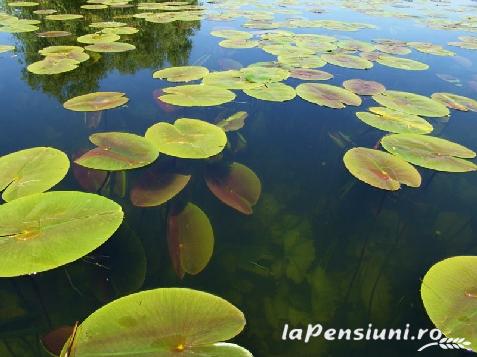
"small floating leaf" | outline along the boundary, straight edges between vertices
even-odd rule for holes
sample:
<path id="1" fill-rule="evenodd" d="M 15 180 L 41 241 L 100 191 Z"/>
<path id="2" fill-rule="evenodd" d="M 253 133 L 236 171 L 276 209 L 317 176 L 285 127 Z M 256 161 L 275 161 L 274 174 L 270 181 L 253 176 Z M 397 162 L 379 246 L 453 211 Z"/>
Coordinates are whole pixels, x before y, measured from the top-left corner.
<path id="1" fill-rule="evenodd" d="M 213 106 L 223 104 L 231 101 L 235 99 L 235 94 L 229 90 L 213 86 L 200 84 L 202 85 L 185 85 L 173 87 L 168 87 L 163 89 L 165 94 L 159 97 L 160 100 L 166 103 L 179 106 Z"/>
<path id="2" fill-rule="evenodd" d="M 0 191 L 4 191 L 2 197 L 5 201 L 11 201 L 15 199 L 37 193 L 47 191 L 61 181 L 66 175 L 70 166 L 68 157 L 63 152 L 53 148 L 45 147 L 38 147 L 19 151 L 0 157 Z"/>
<path id="3" fill-rule="evenodd" d="M 94 34 L 89 34 L 81 36 L 77 38 L 77 42 L 88 44 L 103 43 L 108 43 L 118 41 L 120 38 L 120 36 L 114 34 L 102 33 L 92 33 Z"/>
<path id="4" fill-rule="evenodd" d="M 160 79 L 165 79 L 172 82 L 187 82 L 201 79 L 209 74 L 209 70 L 207 68 L 200 66 L 184 66 L 180 67 L 171 67 L 160 70 L 153 73 L 153 78 Z"/>
<path id="5" fill-rule="evenodd" d="M 103 53 L 117 53 L 135 50 L 136 48 L 135 46 L 128 43 L 118 42 L 108 42 L 106 43 L 94 43 L 96 44 L 86 46 L 85 49 L 89 51 Z"/>
<path id="6" fill-rule="evenodd" d="M 142 167 L 148 165 L 156 160 L 159 154 L 154 145 L 146 139 L 144 137 L 129 133 L 115 132 L 97 133 L 90 136 L 90 141 L 98 147 L 91 150 L 74 161 L 78 164 L 88 168 L 111 171 L 118 171 L 132 169 Z"/>
<path id="7" fill-rule="evenodd" d="M 104 243 L 116 230 L 122 222 L 123 214 L 121 207 L 114 202 L 102 196 L 79 192 L 48 192 L 26 196 L 0 206 L 0 235 L 2 258 L 0 262 L 0 277 L 10 277 L 24 275 L 49 270 L 72 262 L 86 255 Z"/>
<path id="8" fill-rule="evenodd" d="M 9 45 L 0 45 L 0 53 L 8 52 L 9 51 L 13 51 L 15 48 L 15 46 Z"/>
<path id="9" fill-rule="evenodd" d="M 416 115 L 401 112 L 391 109 L 383 107 L 372 107 L 368 109 L 373 113 L 365 112 L 357 112 L 356 115 L 359 119 L 369 125 L 382 130 L 397 133 L 403 133 L 426 134 L 432 132 L 433 126 L 424 119 Z"/>
<path id="10" fill-rule="evenodd" d="M 182 210 L 176 211 L 174 207 L 167 220 L 167 236 L 170 255 L 173 263 L 174 269 L 179 277 L 183 278 L 185 273 L 195 275 L 201 272 L 207 265 L 213 253 L 214 241 L 213 229 L 207 216 L 199 207 L 189 202 Z"/>
<path id="11" fill-rule="evenodd" d="M 332 74 L 324 71 L 312 69 L 300 68 L 296 68 L 291 70 L 290 71 L 290 77 L 299 79 L 304 80 L 328 80 L 333 78 Z"/>
<path id="12" fill-rule="evenodd" d="M 38 6 L 39 4 L 38 2 L 20 1 L 14 1 L 16 2 L 11 2 L 7 3 L 8 6 L 13 7 L 31 7 Z"/>
<path id="13" fill-rule="evenodd" d="M 106 21 L 104 22 L 95 22 L 90 24 L 89 27 L 96 28 L 114 28 L 126 26 L 128 25 L 125 23 L 113 21 Z"/>
<path id="14" fill-rule="evenodd" d="M 159 151 L 168 155 L 181 158 L 198 159 L 204 159 L 218 154 L 223 150 L 227 142 L 227 138 L 223 129 L 213 124 L 197 119 L 181 118 L 176 120 L 174 124 L 163 122 L 158 123 L 149 128 L 145 135 L 147 139 L 154 143 Z"/>
<path id="15" fill-rule="evenodd" d="M 417 71 L 418 70 L 426 70 L 430 67 L 427 64 L 417 61 L 409 59 L 386 55 L 380 55 L 376 61 L 382 65 L 389 67 L 405 70 Z"/>
<path id="16" fill-rule="evenodd" d="M 318 68 L 322 67 L 326 65 L 326 61 L 319 56 L 313 55 L 305 55 L 289 54 L 284 55 L 280 55 L 277 60 L 282 64 L 288 66 L 296 68 L 306 68 L 304 69 Z"/>
<path id="17" fill-rule="evenodd" d="M 27 70 L 35 74 L 44 75 L 58 74 L 74 70 L 74 69 L 78 68 L 79 62 L 72 59 L 56 58 L 52 56 L 49 56 L 44 59 L 33 63 L 28 66 Z"/>
<path id="18" fill-rule="evenodd" d="M 278 82 L 287 79 L 289 76 L 289 71 L 280 68 L 270 67 L 264 67 L 256 66 L 252 67 L 242 68 L 240 71 L 243 75 L 245 79 L 250 82 L 257 83 L 265 83 Z"/>
<path id="19" fill-rule="evenodd" d="M 374 81 L 369 81 L 358 79 L 351 79 L 343 82 L 343 87 L 359 95 L 374 95 L 379 94 L 385 91 L 387 89 L 381 83 Z"/>
<path id="20" fill-rule="evenodd" d="M 348 90 L 340 87 L 325 84 L 311 83 L 302 83 L 296 89 L 296 93 L 305 100 L 320 105 L 339 109 L 343 108 L 347 105 L 359 106 L 362 102 L 360 97 Z"/>
<path id="21" fill-rule="evenodd" d="M 473 99 L 463 96 L 458 95 L 451 93 L 435 93 L 431 95 L 431 98 L 445 105 L 450 108 L 463 111 L 472 111 L 477 112 L 477 101 Z"/>
<path id="22" fill-rule="evenodd" d="M 233 30 L 217 30 L 211 32 L 211 35 L 216 37 L 220 37 L 228 39 L 244 39 L 244 40 L 252 38 L 253 36 L 251 33 L 243 31 Z"/>
<path id="23" fill-rule="evenodd" d="M 248 113 L 244 111 L 240 111 L 222 120 L 216 124 L 218 126 L 224 130 L 226 132 L 232 131 L 236 131 L 240 129 L 244 126 L 245 122 L 245 120 L 248 116 Z"/>
<path id="24" fill-rule="evenodd" d="M 249 214 L 253 214 L 253 206 L 257 203 L 261 193 L 261 184 L 260 180 L 254 172 L 246 166 L 242 164 L 234 162 L 224 170 L 221 168 L 216 169 L 214 168 L 208 170 L 205 179 L 208 187 L 211 191 L 220 201 L 242 213 Z"/>
<path id="25" fill-rule="evenodd" d="M 102 29 L 103 34 L 104 33 L 107 33 L 121 35 L 130 35 L 138 33 L 139 31 L 137 28 L 128 26 L 124 26 L 126 27 L 117 27 L 113 28 L 109 27 Z"/>
<path id="26" fill-rule="evenodd" d="M 94 112 L 109 109 L 115 108 L 126 104 L 129 100 L 125 95 L 125 93 L 117 92 L 95 92 L 75 97 L 70 99 L 63 104 L 64 108 L 69 110 L 83 112 Z"/>
<path id="27" fill-rule="evenodd" d="M 381 141 L 382 146 L 389 152 L 409 162 L 422 167 L 439 171 L 452 172 L 468 172 L 477 170 L 477 165 L 464 159 L 474 158 L 477 153 L 463 146 L 444 139 L 431 136 L 414 134 L 393 134 L 384 137 Z"/>
<path id="28" fill-rule="evenodd" d="M 83 15 L 75 14 L 53 14 L 45 17 L 45 19 L 55 21 L 66 21 L 71 20 L 82 19 L 83 17 Z"/>
<path id="29" fill-rule="evenodd" d="M 226 48 L 240 49 L 257 47 L 259 43 L 258 42 L 258 41 L 246 39 L 227 39 L 220 42 L 219 41 L 219 46 Z"/>
<path id="30" fill-rule="evenodd" d="M 325 61 L 334 65 L 346 68 L 357 69 L 369 69 L 373 67 L 373 63 L 364 58 L 357 56 L 345 54 L 324 54 L 320 57 Z"/>
<path id="31" fill-rule="evenodd" d="M 296 95 L 296 91 L 293 87 L 286 85 L 282 83 L 265 83 L 260 86 L 243 90 L 246 94 L 252 97 L 262 100 L 278 102 L 282 102 L 294 99 Z"/>
<path id="32" fill-rule="evenodd" d="M 50 38 L 64 37 L 72 35 L 70 32 L 66 31 L 47 31 L 45 32 L 37 33 L 38 38 L 39 37 Z"/>
<path id="33" fill-rule="evenodd" d="M 382 189 L 394 191 L 399 189 L 402 184 L 412 187 L 419 187 L 421 184 L 421 177 L 418 171 L 411 165 L 400 158 L 379 150 L 358 147 L 348 150 L 343 158 L 346 168 L 358 179 L 372 186 Z"/>

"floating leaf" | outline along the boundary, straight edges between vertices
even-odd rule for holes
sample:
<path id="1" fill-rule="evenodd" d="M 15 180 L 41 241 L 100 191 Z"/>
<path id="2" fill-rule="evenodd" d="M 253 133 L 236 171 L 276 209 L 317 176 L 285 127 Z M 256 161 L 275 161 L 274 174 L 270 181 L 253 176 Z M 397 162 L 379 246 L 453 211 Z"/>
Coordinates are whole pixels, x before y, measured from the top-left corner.
<path id="1" fill-rule="evenodd" d="M 211 35 L 216 37 L 220 37 L 230 39 L 244 39 L 244 40 L 252 38 L 253 36 L 251 33 L 243 31 L 231 30 L 217 30 L 211 32 Z"/>
<path id="2" fill-rule="evenodd" d="M 217 126 L 198 119 L 181 118 L 176 120 L 174 124 L 163 122 L 158 123 L 149 128 L 146 133 L 145 137 L 155 144 L 159 151 L 168 155 L 181 158 L 198 159 L 204 159 L 219 154 L 224 148 L 227 142 L 227 138 L 223 129 Z"/>
<path id="3" fill-rule="evenodd" d="M 115 108 L 123 105 L 127 103 L 129 99 L 125 95 L 125 93 L 117 92 L 95 92 L 75 97 L 70 99 L 63 104 L 64 108 L 69 110 L 83 112 L 94 112 L 109 109 Z"/>
<path id="4" fill-rule="evenodd" d="M 8 6 L 13 7 L 34 7 L 39 5 L 39 3 L 37 2 L 19 1 L 14 1 L 16 2 L 11 2 L 7 3 Z"/>
<path id="5" fill-rule="evenodd" d="M 138 182 L 134 186 L 131 191 L 130 196 L 131 201 L 134 206 L 143 207 L 149 207 L 158 206 L 170 200 L 185 188 L 191 177 L 190 175 L 185 175 L 166 172 L 158 172 L 155 170 L 150 170 L 142 175 Z"/>
<path id="6" fill-rule="evenodd" d="M 102 30 L 103 33 L 107 33 L 121 35 L 130 35 L 138 33 L 139 31 L 137 28 L 128 26 L 124 26 L 126 27 L 118 27 L 112 28 L 108 27 L 103 29 Z"/>
<path id="7" fill-rule="evenodd" d="M 2 53 L 15 50 L 15 46 L 9 45 L 0 45 L 0 53 Z"/>
<path id="8" fill-rule="evenodd" d="M 83 15 L 75 14 L 53 14 L 45 17 L 45 19 L 55 21 L 66 21 L 71 20 L 82 19 L 83 17 Z"/>
<path id="9" fill-rule="evenodd" d="M 220 201 L 242 213 L 249 214 L 253 214 L 253 206 L 257 203 L 261 193 L 261 184 L 260 180 L 253 171 L 246 166 L 235 162 L 228 166 L 225 170 L 221 168 L 215 169 L 213 168 L 208 170 L 205 178 L 207 186 L 211 191 Z"/>
<path id="10" fill-rule="evenodd" d="M 343 108 L 347 105 L 359 106 L 362 102 L 360 97 L 348 90 L 340 87 L 325 84 L 311 83 L 305 83 L 299 85 L 296 89 L 296 93 L 303 99 L 316 104 L 338 109 Z"/>
<path id="11" fill-rule="evenodd" d="M 464 159 L 474 158 L 476 156 L 475 152 L 463 146 L 444 139 L 425 135 L 409 134 L 393 134 L 384 137 L 381 141 L 382 146 L 389 152 L 400 157 L 409 162 L 422 167 L 439 171 L 454 172 L 465 172 L 477 170 L 477 165 Z"/>
<path id="12" fill-rule="evenodd" d="M 80 8 L 88 10 L 94 10 L 107 9 L 108 7 L 107 5 L 95 4 L 88 4 L 80 6 Z"/>
<path id="13" fill-rule="evenodd" d="M 34 14 L 43 15 L 49 15 L 57 13 L 57 10 L 51 9 L 40 9 L 38 10 L 34 10 L 33 12 Z"/>
<path id="14" fill-rule="evenodd" d="M 104 22 L 94 22 L 89 25 L 89 27 L 96 28 L 114 28 L 126 26 L 128 25 L 125 23 L 113 21 L 106 21 Z"/>
<path id="15" fill-rule="evenodd" d="M 426 134 L 432 132 L 433 126 L 424 119 L 416 115 L 401 112 L 391 109 L 383 107 L 372 107 L 368 109 L 373 113 L 365 112 L 357 112 L 356 115 L 359 119 L 369 125 L 382 130 L 397 133 L 403 133 Z"/>
<path id="16" fill-rule="evenodd" d="M 33 63 L 28 66 L 27 69 L 30 72 L 41 75 L 46 75 L 57 74 L 66 72 L 71 71 L 77 68 L 79 63 L 78 61 L 72 59 L 56 58 L 52 56 L 49 56 L 44 59 Z"/>
<path id="17" fill-rule="evenodd" d="M 408 42 L 407 45 L 421 52 L 440 56 L 451 56 L 455 55 L 455 53 L 451 51 L 443 49 L 442 46 L 424 42 Z"/>
<path id="18" fill-rule="evenodd" d="M 70 166 L 68 157 L 63 152 L 53 148 L 45 147 L 38 147 L 19 151 L 0 157 L 0 191 L 4 191 L 2 197 L 4 201 L 11 201 L 21 197 L 43 192 L 48 190 L 61 181 L 66 175 Z"/>
<path id="19" fill-rule="evenodd" d="M 70 32 L 66 31 L 47 31 L 45 32 L 37 33 L 38 38 L 39 37 L 50 38 L 64 37 L 73 35 Z"/>
<path id="20" fill-rule="evenodd" d="M 289 71 L 280 68 L 270 67 L 263 67 L 256 66 L 252 67 L 243 68 L 240 70 L 246 80 L 250 82 L 257 83 L 265 83 L 278 82 L 287 79 L 289 75 Z"/>
<path id="21" fill-rule="evenodd" d="M 103 53 L 117 53 L 129 51 L 136 49 L 136 47 L 135 46 L 128 43 L 118 42 L 110 42 L 106 43 L 94 43 L 96 44 L 86 46 L 85 49 L 89 51 Z"/>
<path id="22" fill-rule="evenodd" d="M 372 186 L 382 189 L 394 191 L 399 189 L 402 184 L 412 187 L 419 187 L 421 184 L 421 177 L 418 171 L 411 165 L 400 158 L 379 150 L 358 147 L 348 150 L 344 156 L 343 160 L 346 167 L 350 172 L 354 176 L 360 180 Z"/>
<path id="23" fill-rule="evenodd" d="M 282 102 L 294 99 L 296 95 L 296 92 L 294 88 L 289 86 L 282 83 L 265 83 L 260 86 L 243 90 L 246 94 L 252 97 L 262 100 L 278 102 Z"/>
<path id="24" fill-rule="evenodd" d="M 411 51 L 410 49 L 400 44 L 379 44 L 375 46 L 377 51 L 395 55 L 406 55 L 412 52 Z"/>
<path id="25" fill-rule="evenodd" d="M 326 65 L 326 61 L 323 60 L 320 56 L 312 55 L 306 55 L 289 54 L 285 55 L 280 55 L 277 60 L 282 64 L 288 66 L 296 68 L 303 68 L 307 69 L 314 68 L 318 68 L 322 67 Z"/>
<path id="26" fill-rule="evenodd" d="M 227 39 L 220 42 L 219 41 L 219 46 L 226 48 L 240 49 L 249 48 L 253 48 L 258 46 L 258 41 L 247 39 Z"/>
<path id="27" fill-rule="evenodd" d="M 143 167 L 155 161 L 160 154 L 156 149 L 153 144 L 143 137 L 131 133 L 113 132 L 107 133 L 97 133 L 90 136 L 90 141 L 98 147 L 91 150 L 74 161 L 78 164 L 88 168 L 111 171 L 119 171 Z"/>
<path id="28" fill-rule="evenodd" d="M 235 99 L 235 94 L 229 90 L 208 85 L 186 85 L 173 87 L 169 87 L 162 89 L 166 94 L 159 97 L 160 100 L 166 103 L 179 106 L 213 106 L 223 104 L 231 101 Z"/>
<path id="29" fill-rule="evenodd" d="M 248 113 L 244 111 L 240 111 L 222 120 L 216 124 L 218 126 L 224 130 L 226 132 L 232 131 L 236 131 L 240 129 L 244 126 L 245 122 L 245 120 L 248 116 Z"/>
<path id="30" fill-rule="evenodd" d="M 345 54 L 324 54 L 320 57 L 325 61 L 334 65 L 346 68 L 357 69 L 369 69 L 373 67 L 373 63 L 369 61 L 364 58 L 357 56 Z"/>
<path id="31" fill-rule="evenodd" d="M 81 36 L 77 38 L 77 42 L 88 44 L 103 43 L 108 43 L 118 41 L 120 38 L 120 36 L 114 34 L 102 33 L 92 33 L 94 34 L 89 34 Z"/>
<path id="32" fill-rule="evenodd" d="M 374 95 L 379 94 L 385 91 L 387 89 L 381 83 L 374 81 L 369 81 L 358 79 L 351 79 L 343 82 L 343 87 L 359 95 Z"/>
<path id="33" fill-rule="evenodd" d="M 246 81 L 242 72 L 238 70 L 227 70 L 229 71 L 213 72 L 208 75 L 203 79 L 202 83 L 206 85 L 211 86 L 227 89 L 241 89 L 252 88 L 257 86 L 261 84 Z"/>
<path id="34" fill-rule="evenodd" d="M 153 78 L 165 79 L 172 82 L 187 82 L 201 79 L 208 75 L 210 71 L 206 68 L 201 66 L 183 66 L 181 67 L 171 67 L 160 70 L 153 73 Z"/>
<path id="35" fill-rule="evenodd" d="M 475 329 L 476 318 L 474 313 L 477 307 L 475 280 L 477 280 L 477 257 L 473 256 L 457 256 L 443 260 L 432 266 L 424 276 L 421 287 L 421 297 L 427 313 L 434 324 L 445 336 L 453 338 L 462 338 L 470 342 L 474 345 L 477 343 L 477 337 Z M 470 348 L 469 343 L 466 343 L 466 348 Z"/>
<path id="36" fill-rule="evenodd" d="M 442 117 L 450 115 L 448 108 L 439 102 L 427 97 L 413 93 L 397 91 L 387 90 L 385 92 L 373 96 L 374 100 L 383 106 L 399 111 L 411 114 L 420 115 L 428 117 Z"/>
<path id="37" fill-rule="evenodd" d="M 350 51 L 371 52 L 375 50 L 375 46 L 369 43 L 363 41 L 355 40 L 342 40 L 344 41 L 339 41 L 337 42 L 337 46 L 343 49 Z"/>
<path id="38" fill-rule="evenodd" d="M 296 68 L 291 70 L 290 71 L 290 77 L 299 79 L 304 80 L 328 80 L 333 78 L 332 74 L 324 71 L 312 69 L 300 68 Z"/>
<path id="39" fill-rule="evenodd" d="M 477 101 L 473 99 L 463 96 L 458 95 L 451 93 L 435 93 L 431 95 L 431 98 L 445 105 L 450 108 L 463 111 L 472 111 L 477 112 Z"/>
<path id="40" fill-rule="evenodd" d="M 26 196 L 0 206 L 0 236 L 2 256 L 0 263 L 0 277 L 10 277 L 35 273 L 52 269 L 74 261 L 86 255 L 104 243 L 116 230 L 122 222 L 123 214 L 121 207 L 114 202 L 104 197 L 92 194 L 79 192 L 49 192 Z"/>
<path id="41" fill-rule="evenodd" d="M 297 47 L 287 43 L 283 44 L 267 45 L 261 48 L 266 52 L 272 54 L 276 56 L 286 56 L 290 55 L 297 56 L 305 56 L 314 55 L 315 51 L 314 50 L 301 47 Z"/>
<path id="42" fill-rule="evenodd" d="M 87 60 L 90 58 L 88 54 L 84 53 L 84 48 L 77 46 L 50 46 L 40 50 L 38 53 L 50 59 L 54 59 L 58 60 L 63 59 L 75 60 L 79 63 Z"/>
<path id="43" fill-rule="evenodd" d="M 110 354 L 129 356 L 144 354 L 150 354 L 160 356 L 172 356 L 176 355 L 186 357 L 194 356 L 215 357 L 219 356 L 238 357 L 253 357 L 248 351 L 236 345 L 217 342 L 230 339 L 240 333 L 245 325 L 245 319 L 241 311 L 223 299 L 207 293 L 183 288 L 164 288 L 144 291 L 121 298 L 110 303 L 96 311 L 79 326 L 71 350 L 67 357 L 79 357 L 97 354 L 101 355 Z M 60 356 L 66 357 L 66 347 Z"/>
<path id="44" fill-rule="evenodd" d="M 98 192 L 103 186 L 108 178 L 108 172 L 101 170 L 90 169 L 79 165 L 74 163 L 72 167 L 73 174 L 81 188 L 89 192 Z M 86 151 L 86 150 L 82 152 L 83 155 Z M 81 155 L 76 156 L 80 157 Z"/>
<path id="45" fill-rule="evenodd" d="M 430 67 L 427 64 L 417 61 L 409 59 L 386 55 L 380 55 L 376 61 L 382 65 L 389 67 L 405 70 L 410 70 L 414 71 L 421 70 L 426 70 Z"/>

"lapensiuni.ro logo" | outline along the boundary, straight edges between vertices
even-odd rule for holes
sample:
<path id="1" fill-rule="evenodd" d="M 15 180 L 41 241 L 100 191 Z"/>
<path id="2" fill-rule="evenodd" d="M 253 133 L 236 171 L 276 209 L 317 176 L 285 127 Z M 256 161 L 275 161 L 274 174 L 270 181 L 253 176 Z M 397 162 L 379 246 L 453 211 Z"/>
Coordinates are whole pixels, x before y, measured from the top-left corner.
<path id="1" fill-rule="evenodd" d="M 311 339 L 320 338 L 329 341 L 343 340 L 352 341 L 422 341 L 423 345 L 418 350 L 419 352 L 434 347 L 446 350 L 471 350 L 471 343 L 464 338 L 460 337 L 449 338 L 443 335 L 439 329 L 419 329 L 416 331 L 411 331 L 410 324 L 406 324 L 404 328 L 375 328 L 371 323 L 365 328 L 346 329 L 326 328 L 319 324 L 309 324 L 304 328 L 293 328 L 286 324 L 284 325 L 282 333 L 282 340 L 287 341 L 301 341 L 307 344 Z"/>

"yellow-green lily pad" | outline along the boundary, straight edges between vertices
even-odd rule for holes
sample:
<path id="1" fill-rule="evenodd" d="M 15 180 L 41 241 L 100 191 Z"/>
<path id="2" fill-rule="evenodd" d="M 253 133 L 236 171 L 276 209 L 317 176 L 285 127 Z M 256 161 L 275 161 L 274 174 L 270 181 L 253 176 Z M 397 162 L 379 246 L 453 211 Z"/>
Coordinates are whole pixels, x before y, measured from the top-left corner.
<path id="1" fill-rule="evenodd" d="M 244 79 L 250 82 L 257 83 L 267 83 L 278 82 L 284 80 L 288 78 L 290 73 L 286 70 L 281 68 L 271 67 L 266 67 L 255 66 L 251 67 L 243 68 L 239 71 L 243 74 Z"/>
<path id="2" fill-rule="evenodd" d="M 462 111 L 472 111 L 477 112 L 477 100 L 463 96 L 458 95 L 451 93 L 435 93 L 431 95 L 431 98 L 445 105 L 450 108 Z"/>
<path id="3" fill-rule="evenodd" d="M 343 87 L 359 95 L 374 95 L 382 93 L 386 90 L 385 86 L 378 82 L 374 81 L 369 81 L 358 79 L 350 79 L 352 80 L 347 80 L 343 82 Z"/>
<path id="4" fill-rule="evenodd" d="M 180 67 L 171 67 L 160 70 L 153 73 L 153 78 L 165 79 L 171 82 L 187 82 L 201 79 L 208 75 L 210 71 L 206 68 L 201 66 L 182 66 Z"/>
<path id="5" fill-rule="evenodd" d="M 120 42 L 108 42 L 106 43 L 97 43 L 90 45 L 86 46 L 85 49 L 89 51 L 103 53 L 119 53 L 134 50 L 137 48 L 133 45 L 128 43 Z"/>
<path id="6" fill-rule="evenodd" d="M 369 125 L 381 130 L 396 133 L 403 133 L 426 134 L 432 132 L 433 126 L 424 119 L 416 115 L 401 112 L 391 109 L 383 107 L 371 107 L 368 112 L 357 112 L 356 115 L 359 119 Z"/>
<path id="7" fill-rule="evenodd" d="M 44 59 L 33 63 L 28 66 L 27 70 L 32 73 L 42 75 L 49 75 L 62 73 L 74 70 L 74 69 L 78 68 L 79 62 L 75 60 L 71 59 L 57 58 L 48 56 Z"/>
<path id="8" fill-rule="evenodd" d="M 346 68 L 355 69 L 369 69 L 373 67 L 373 63 L 364 58 L 357 56 L 346 54 L 324 54 L 320 57 L 325 61 L 334 65 Z"/>
<path id="9" fill-rule="evenodd" d="M 296 89 L 296 93 L 304 100 L 323 106 L 339 109 L 343 108 L 347 105 L 359 106 L 362 102 L 360 97 L 348 90 L 343 88 L 331 85 L 314 83 L 302 83 Z"/>
<path id="10" fill-rule="evenodd" d="M 258 41 L 247 39 L 227 39 L 220 42 L 219 41 L 219 46 L 226 48 L 238 49 L 249 48 L 253 48 L 258 46 Z"/>
<path id="11" fill-rule="evenodd" d="M 94 34 L 89 34 L 81 36 L 77 38 L 77 42 L 88 44 L 103 43 L 108 43 L 118 41 L 121 37 L 115 34 L 101 33 L 92 33 Z"/>
<path id="12" fill-rule="evenodd" d="M 333 78 L 333 74 L 324 71 L 312 69 L 302 68 L 295 68 L 290 70 L 290 77 L 299 79 L 304 80 L 328 80 Z"/>
<path id="13" fill-rule="evenodd" d="M 282 83 L 265 83 L 260 86 L 243 90 L 246 94 L 257 99 L 268 101 L 282 102 L 294 99 L 296 95 L 296 91 L 293 87 L 286 85 Z"/>
<path id="14" fill-rule="evenodd" d="M 109 109 L 115 108 L 126 104 L 129 100 L 125 95 L 125 93 L 117 92 L 94 92 L 88 94 L 75 97 L 70 99 L 63 104 L 64 108 L 69 110 L 83 112 L 94 112 Z"/>
<path id="15" fill-rule="evenodd" d="M 15 50 L 15 46 L 9 45 L 0 45 L 0 53 L 2 53 Z"/>
<path id="16" fill-rule="evenodd" d="M 83 17 L 83 15 L 77 14 L 53 14 L 51 15 L 47 15 L 45 18 L 45 19 L 55 21 L 67 21 L 71 20 L 82 19 Z"/>
<path id="17" fill-rule="evenodd" d="M 187 85 L 172 87 L 168 87 L 163 89 L 164 94 L 159 97 L 160 100 L 166 103 L 179 106 L 213 106 L 223 104 L 235 100 L 235 94 L 231 91 L 227 89 L 202 84 L 200 85 Z"/>
<path id="18" fill-rule="evenodd" d="M 246 40 L 252 38 L 253 36 L 251 33 L 243 31 L 233 30 L 225 29 L 227 30 L 216 30 L 211 32 L 212 36 L 224 38 L 229 39 L 239 39 Z"/>
<path id="19" fill-rule="evenodd" d="M 389 67 L 405 70 L 415 71 L 422 70 L 426 70 L 430 67 L 427 64 L 417 61 L 405 58 L 398 57 L 387 55 L 382 55 L 377 58 L 376 62 L 380 63 L 382 65 Z"/>

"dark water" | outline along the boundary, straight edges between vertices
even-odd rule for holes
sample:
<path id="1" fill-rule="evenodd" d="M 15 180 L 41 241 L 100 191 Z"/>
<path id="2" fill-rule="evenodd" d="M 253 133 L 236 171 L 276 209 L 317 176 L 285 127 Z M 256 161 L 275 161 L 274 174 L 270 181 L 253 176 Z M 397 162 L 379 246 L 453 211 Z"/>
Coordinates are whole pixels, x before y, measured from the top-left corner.
<path id="1" fill-rule="evenodd" d="M 477 174 L 442 174 L 419 168 L 423 178 L 422 188 L 386 193 L 360 182 L 350 175 L 341 161 L 345 151 L 354 146 L 373 147 L 384 134 L 355 119 L 356 107 L 334 110 L 308 103 L 299 98 L 285 103 L 262 102 L 237 91 L 236 101 L 216 107 L 163 109 L 152 94 L 170 83 L 152 78 L 152 72 L 163 67 L 200 64 L 212 70 L 224 70 L 231 59 L 245 66 L 260 61 L 271 61 L 275 58 L 259 49 L 228 49 L 217 46 L 220 39 L 209 35 L 216 28 L 240 28 L 246 19 L 241 17 L 225 22 L 208 20 L 154 24 L 132 18 L 123 20 L 141 31 L 126 38 L 138 48 L 132 52 L 94 56 L 74 71 L 60 75 L 40 76 L 27 72 L 25 66 L 40 59 L 38 49 L 55 44 L 74 44 L 74 39 L 40 39 L 34 34 L 0 34 L 0 44 L 14 44 L 17 51 L 0 54 L 0 155 L 35 146 L 52 146 L 72 155 L 90 146 L 88 136 L 100 131 L 126 131 L 142 135 L 153 123 L 189 117 L 215 122 L 242 109 L 250 114 L 241 133 L 248 143 L 231 158 L 252 168 L 262 180 L 263 192 L 252 216 L 245 216 L 223 205 L 207 190 L 198 168 L 184 196 L 205 210 L 214 227 L 215 241 L 214 254 L 207 268 L 198 275 L 178 279 L 172 270 L 165 234 L 165 207 L 135 209 L 126 198 L 111 195 L 126 211 L 126 222 L 106 245 L 73 264 L 31 277 L 0 280 L 0 356 L 41 356 L 38 336 L 55 327 L 80 321 L 105 303 L 132 291 L 171 286 L 190 287 L 214 293 L 232 302 L 246 314 L 247 329 L 235 340 L 258 356 L 412 356 L 424 342 L 407 341 L 395 342 L 335 342 L 316 339 L 309 343 L 280 341 L 284 323 L 300 328 L 311 322 L 339 328 L 367 327 L 369 323 L 382 328 L 403 328 L 407 322 L 416 328 L 433 328 L 421 303 L 419 290 L 422 277 L 435 262 L 450 256 L 475 254 Z M 298 17 L 371 23 L 379 27 L 352 32 L 310 28 L 280 28 L 298 33 L 316 33 L 368 41 L 378 38 L 433 42 L 457 53 L 455 57 L 440 57 L 414 51 L 405 57 L 429 64 L 430 70 L 412 72 L 376 65 L 369 71 L 340 68 L 329 64 L 322 69 L 335 75 L 325 83 L 340 85 L 346 79 L 357 78 L 381 81 L 387 88 L 429 95 L 435 92 L 449 92 L 477 98 L 477 52 L 445 45 L 470 31 L 431 29 L 424 21 L 466 18 L 477 13 L 476 2 L 390 2 L 387 6 L 377 3 L 296 2 L 280 3 L 257 2 L 262 11 L 296 9 L 298 14 L 275 13 L 275 21 Z M 87 19 L 68 22 L 42 22 L 41 31 L 66 29 L 77 35 L 88 34 L 87 23 L 137 13 L 137 9 L 80 10 L 81 1 L 42 1 L 42 8 L 60 9 L 65 13 L 84 13 Z M 131 99 L 127 106 L 103 112 L 99 122 L 85 121 L 85 114 L 64 110 L 62 104 L 66 99 L 94 91 L 122 91 Z M 477 114 L 453 111 L 449 122 L 432 120 L 437 135 L 477 149 Z M 372 16 L 351 6 L 411 14 L 416 18 Z M 81 189 L 71 172 L 56 189 Z M 14 10 L 3 5 L 3 10 L 23 18 L 38 18 L 28 9 Z M 460 86 L 441 80 L 436 74 L 452 75 L 460 80 Z M 349 138 L 344 147 L 337 144 L 331 137 L 340 133 Z M 458 353 L 433 349 L 426 354 L 449 356 Z M 311 4 L 326 10 L 321 14 L 305 11 Z M 364 97 L 360 110 L 376 104 L 372 99 Z M 302 81 L 290 78 L 286 83 L 295 87 Z M 252 3 L 244 1 L 242 9 L 255 9 Z M 211 11 L 217 10 L 217 4 L 203 4 Z M 128 173 L 129 184 L 136 173 Z"/>

